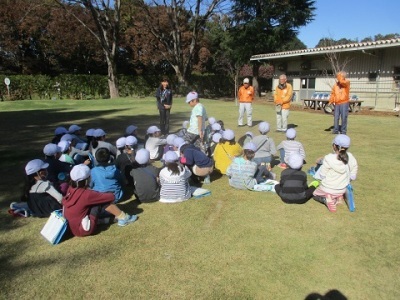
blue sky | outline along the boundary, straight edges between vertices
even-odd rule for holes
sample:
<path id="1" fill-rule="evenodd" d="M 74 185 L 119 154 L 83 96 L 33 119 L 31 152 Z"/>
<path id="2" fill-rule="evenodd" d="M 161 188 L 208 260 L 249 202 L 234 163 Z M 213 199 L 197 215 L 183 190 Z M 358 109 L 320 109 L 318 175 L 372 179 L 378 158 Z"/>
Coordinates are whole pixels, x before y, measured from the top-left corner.
<path id="1" fill-rule="evenodd" d="M 316 0 L 315 5 L 315 20 L 304 27 L 300 28 L 298 38 L 309 48 L 314 48 L 321 38 L 326 37 L 336 40 L 343 38 L 360 40 L 371 35 L 372 39 L 376 34 L 381 34 L 400 33 L 400 0 L 342 0 L 338 1 L 326 0 Z"/>

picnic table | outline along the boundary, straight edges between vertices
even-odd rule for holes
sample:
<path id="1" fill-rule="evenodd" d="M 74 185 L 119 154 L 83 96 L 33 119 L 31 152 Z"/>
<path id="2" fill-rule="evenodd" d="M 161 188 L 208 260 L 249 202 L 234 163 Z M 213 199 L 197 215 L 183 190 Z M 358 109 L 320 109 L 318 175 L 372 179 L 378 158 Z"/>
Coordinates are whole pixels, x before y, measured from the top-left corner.
<path id="1" fill-rule="evenodd" d="M 305 109 L 324 110 L 326 105 L 329 103 L 329 99 L 303 99 L 303 108 Z M 361 104 L 364 102 L 361 100 L 351 100 L 349 103 L 349 112 L 356 112 L 361 110 Z"/>

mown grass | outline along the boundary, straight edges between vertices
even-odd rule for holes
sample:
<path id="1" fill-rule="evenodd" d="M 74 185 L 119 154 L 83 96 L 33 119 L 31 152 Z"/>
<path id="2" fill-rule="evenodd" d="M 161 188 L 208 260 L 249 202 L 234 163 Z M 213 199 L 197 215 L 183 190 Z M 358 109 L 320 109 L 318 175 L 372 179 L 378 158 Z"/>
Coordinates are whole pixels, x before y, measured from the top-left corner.
<path id="1" fill-rule="evenodd" d="M 212 196 L 175 205 L 157 203 L 137 205 L 132 199 L 120 205 L 127 212 L 138 213 L 140 218 L 136 223 L 124 228 L 113 225 L 90 237 L 69 239 L 56 246 L 49 245 L 39 234 L 46 220 L 33 218 L 17 219 L 6 214 L 9 203 L 19 199 L 24 165 L 28 160 L 42 156 L 43 145 L 50 141 L 55 127 L 77 123 L 85 128 L 102 127 L 108 134 L 109 140 L 114 142 L 129 124 L 138 124 L 142 136 L 147 127 L 158 122 L 158 115 L 153 98 L 135 99 L 72 101 L 24 101 L 0 103 L 0 145 L 2 178 L 0 188 L 0 298 L 9 299 L 47 298 L 76 299 L 88 298 L 191 299 L 303 299 L 312 292 L 323 294 L 334 288 L 350 299 L 398 299 L 400 295 L 400 242 L 398 192 L 398 170 L 400 159 L 399 118 L 351 115 L 349 121 L 349 134 L 352 139 L 351 151 L 356 157 L 360 166 L 358 178 L 354 183 L 357 212 L 350 213 L 345 206 L 340 206 L 336 214 L 331 213 L 323 206 L 312 200 L 304 205 L 284 205 L 275 194 L 235 190 L 230 188 L 225 177 L 214 180 L 208 188 L 212 191 Z M 305 170 L 311 166 L 315 159 L 331 151 L 332 135 L 324 130 L 332 124 L 332 117 L 328 115 L 292 110 L 289 117 L 289 122 L 296 125 L 298 140 L 304 144 L 307 156 Z M 233 102 L 203 100 L 209 115 L 224 120 L 226 127 L 234 129 L 238 138 L 249 129 L 236 127 L 237 109 Z M 172 116 L 172 129 L 178 129 L 183 121 L 189 118 L 190 108 L 182 99 L 175 99 Z M 253 116 L 256 123 L 267 119 L 275 130 L 275 114 L 272 106 L 266 103 L 255 103 Z M 270 135 L 277 144 L 284 138 L 283 134 L 272 131 Z M 250 130 L 257 132 L 256 126 Z"/>

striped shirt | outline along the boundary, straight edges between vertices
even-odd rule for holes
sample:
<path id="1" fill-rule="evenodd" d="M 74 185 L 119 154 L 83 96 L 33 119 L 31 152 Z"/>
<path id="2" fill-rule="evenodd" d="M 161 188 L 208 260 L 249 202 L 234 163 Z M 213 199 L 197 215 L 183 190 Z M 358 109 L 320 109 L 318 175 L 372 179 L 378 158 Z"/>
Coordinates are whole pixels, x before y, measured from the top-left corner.
<path id="1" fill-rule="evenodd" d="M 287 163 L 288 163 L 288 159 L 291 154 L 293 153 L 297 153 L 300 154 L 305 160 L 305 151 L 303 146 L 299 141 L 293 140 L 283 140 L 277 147 L 277 149 L 284 149 L 285 153 L 284 161 Z"/>
<path id="2" fill-rule="evenodd" d="M 191 191 L 188 179 L 191 175 L 191 171 L 186 167 L 182 168 L 179 175 L 172 175 L 171 171 L 166 167 L 164 167 L 159 174 L 161 188 L 160 193 L 160 202 L 171 203 L 177 202 L 181 202 L 191 198 Z"/>

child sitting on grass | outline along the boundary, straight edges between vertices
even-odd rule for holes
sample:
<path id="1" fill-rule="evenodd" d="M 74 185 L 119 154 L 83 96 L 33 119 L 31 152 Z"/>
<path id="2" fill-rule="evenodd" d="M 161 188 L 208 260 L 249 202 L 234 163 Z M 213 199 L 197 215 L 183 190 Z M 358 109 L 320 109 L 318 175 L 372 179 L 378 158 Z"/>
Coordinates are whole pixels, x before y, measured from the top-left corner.
<path id="1" fill-rule="evenodd" d="M 281 142 L 277 147 L 280 153 L 280 162 L 279 167 L 283 168 L 287 168 L 287 164 L 289 156 L 293 153 L 299 153 L 303 158 L 304 161 L 305 159 L 305 153 L 303 145 L 298 141 L 295 140 L 296 136 L 296 131 L 294 128 L 291 128 L 287 129 L 286 134 L 287 139 Z"/>
<path id="2" fill-rule="evenodd" d="M 282 171 L 281 175 L 281 179 L 279 184 L 275 185 L 275 190 L 283 202 L 290 204 L 303 204 L 312 198 L 314 192 L 319 183 L 318 181 L 313 181 L 308 187 L 307 182 L 307 174 L 303 171 L 301 169 L 303 165 L 303 156 L 298 153 L 292 153 L 287 160 L 288 168 Z"/>
<path id="3" fill-rule="evenodd" d="M 161 188 L 160 193 L 160 202 L 167 203 L 173 203 L 182 202 L 189 199 L 192 195 L 191 190 L 188 179 L 190 178 L 191 174 L 190 170 L 186 167 L 181 165 L 179 162 L 179 156 L 173 151 L 168 151 L 165 155 L 165 167 L 161 170 L 159 175 Z"/>
<path id="4" fill-rule="evenodd" d="M 90 170 L 88 166 L 81 164 L 73 167 L 70 174 L 71 182 L 71 186 L 68 188 L 66 196 L 63 198 L 62 203 L 64 207 L 64 215 L 68 222 L 69 227 L 73 235 L 81 237 L 93 234 L 98 223 L 99 216 L 103 210 L 115 216 L 118 221 L 118 226 L 125 226 L 137 220 L 137 216 L 127 214 L 119 209 L 113 202 L 114 200 L 114 193 L 102 193 L 89 189 Z"/>
<path id="5" fill-rule="evenodd" d="M 213 156 L 215 161 L 215 169 L 219 171 L 222 174 L 226 174 L 226 170 L 235 158 L 241 156 L 243 152 L 242 148 L 235 140 L 235 135 L 233 131 L 228 129 L 222 133 L 222 138 L 215 148 Z"/>
<path id="6" fill-rule="evenodd" d="M 321 166 L 316 173 L 314 177 L 321 180 L 319 187 L 314 192 L 314 199 L 326 205 L 330 212 L 336 212 L 336 204 L 343 202 L 343 196 L 346 191 L 347 186 L 351 180 L 355 180 L 357 175 L 358 169 L 357 161 L 353 155 L 347 151 L 350 146 L 350 139 L 347 135 L 339 134 L 333 140 L 332 146 L 334 153 L 327 154 L 324 158 Z"/>
<path id="7" fill-rule="evenodd" d="M 47 170 L 48 164 L 39 159 L 35 159 L 28 162 L 25 168 L 26 176 L 26 182 L 24 194 L 21 200 L 27 202 L 29 208 L 34 216 L 39 217 L 49 217 L 52 211 L 61 209 L 62 194 L 57 190 L 56 190 L 51 182 L 47 180 Z"/>
<path id="8" fill-rule="evenodd" d="M 257 147 L 253 161 L 257 163 L 258 165 L 271 163 L 273 156 L 276 152 L 276 149 L 274 141 L 272 138 L 267 136 L 267 135 L 270 130 L 270 126 L 268 122 L 261 122 L 258 127 L 260 135 L 253 137 L 252 141 Z"/>
<path id="9" fill-rule="evenodd" d="M 148 150 L 144 149 L 139 149 L 136 154 L 135 159 L 138 165 L 138 166 L 131 170 L 131 175 L 133 179 L 135 188 L 135 194 L 137 199 L 141 202 L 153 202 L 158 201 L 160 196 L 159 175 L 159 169 L 149 163 L 150 158 L 150 154 Z"/>
<path id="10" fill-rule="evenodd" d="M 259 166 L 251 160 L 254 158 L 256 147 L 254 143 L 250 142 L 245 144 L 243 148 L 244 155 L 236 158 L 232 162 L 227 169 L 226 174 L 229 178 L 229 184 L 233 187 L 239 189 L 253 189 L 256 184 L 263 182 L 268 179 L 273 179 L 275 178 L 274 174 L 269 171 L 265 165 Z"/>
<path id="11" fill-rule="evenodd" d="M 145 149 L 147 149 L 150 153 L 150 160 L 155 161 L 157 161 L 161 159 L 164 152 L 164 147 L 167 143 L 167 141 L 165 138 L 161 138 L 161 130 L 156 126 L 150 126 L 147 131 L 148 137 L 145 143 Z"/>
<path id="12" fill-rule="evenodd" d="M 91 180 L 90 187 L 95 191 L 106 193 L 106 192 L 110 192 L 114 194 L 114 202 L 116 203 L 122 199 L 123 195 L 122 182 L 122 178 L 121 173 L 116 167 L 114 163 L 109 163 L 110 157 L 110 151 L 106 148 L 99 148 L 96 152 L 95 158 L 99 164 L 91 169 Z"/>

